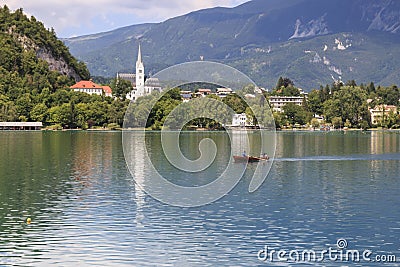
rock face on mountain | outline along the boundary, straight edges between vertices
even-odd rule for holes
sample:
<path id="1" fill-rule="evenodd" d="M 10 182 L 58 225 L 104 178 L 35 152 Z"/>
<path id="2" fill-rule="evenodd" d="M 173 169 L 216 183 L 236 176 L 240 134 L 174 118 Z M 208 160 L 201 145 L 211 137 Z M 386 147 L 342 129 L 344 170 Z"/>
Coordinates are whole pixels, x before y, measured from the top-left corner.
<path id="1" fill-rule="evenodd" d="M 43 47 L 35 49 L 37 57 L 41 59 L 46 61 L 49 65 L 49 69 L 53 71 L 56 71 L 64 75 L 74 78 L 75 81 L 80 81 L 82 78 L 78 74 L 75 69 L 70 66 L 66 61 L 64 58 L 56 58 L 52 52 L 48 49 Z"/>
<path id="2" fill-rule="evenodd" d="M 51 51 L 51 48 L 45 45 L 41 45 L 37 44 L 34 40 L 25 35 L 20 33 L 15 25 L 12 25 L 6 32 L 14 38 L 21 46 L 25 51 L 34 51 L 37 57 L 38 58 L 43 60 L 47 62 L 51 71 L 56 71 L 62 74 L 73 78 L 77 81 L 81 80 L 81 76 L 77 72 L 67 61 L 63 56 L 55 56 L 53 51 Z"/>
<path id="3" fill-rule="evenodd" d="M 35 78 L 45 74 L 48 70 L 58 72 L 75 80 L 87 79 L 91 76 L 85 64 L 76 60 L 71 54 L 66 46 L 56 36 L 54 30 L 47 30 L 42 23 L 32 16 L 29 18 L 24 14 L 22 8 L 12 12 L 5 4 L 0 10 L 0 63 L 1 73 L 16 72 L 25 79 L 29 75 L 37 74 Z M 45 65 L 47 70 L 42 70 L 37 66 L 41 60 L 46 61 Z"/>
<path id="4" fill-rule="evenodd" d="M 400 1 L 392 0 L 254 0 L 233 8 L 214 8 L 197 11 L 156 24 L 135 25 L 110 32 L 64 40 L 73 54 L 87 63 L 93 75 L 114 76 L 117 71 L 133 71 L 136 51 L 139 41 L 142 45 L 147 68 L 153 73 L 171 65 L 188 61 L 203 59 L 226 63 L 242 70 L 262 86 L 270 87 L 280 75 L 289 76 L 298 85 L 307 89 L 336 80 L 356 79 L 360 82 L 391 83 L 400 83 L 400 79 L 394 73 L 399 71 L 400 53 L 398 46 L 400 39 Z"/>

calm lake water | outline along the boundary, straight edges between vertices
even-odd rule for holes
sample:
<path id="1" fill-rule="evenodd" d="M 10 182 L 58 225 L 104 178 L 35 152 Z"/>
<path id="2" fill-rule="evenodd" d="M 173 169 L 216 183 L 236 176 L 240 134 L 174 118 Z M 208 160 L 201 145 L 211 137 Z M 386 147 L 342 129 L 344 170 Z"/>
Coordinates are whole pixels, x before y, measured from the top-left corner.
<path id="1" fill-rule="evenodd" d="M 337 249 L 337 239 L 346 238 L 348 250 L 372 251 L 371 260 L 377 255 L 396 255 L 398 263 L 386 263 L 387 266 L 400 266 L 400 132 L 328 132 L 281 132 L 277 133 L 277 145 L 276 158 L 267 179 L 256 193 L 247 192 L 253 164 L 234 190 L 217 202 L 197 208 L 172 207 L 155 200 L 137 188 L 126 166 L 122 148 L 122 136 L 120 132 L 0 132 L 0 266 L 272 266 L 292 266 L 295 262 L 260 261 L 258 253 L 265 248 L 290 251 Z M 225 133 L 183 133 L 181 137 L 182 151 L 195 158 L 199 151 L 193 149 L 203 137 L 209 137 L 216 141 L 219 152 L 217 159 L 209 169 L 209 173 L 219 173 L 226 167 L 229 150 L 229 141 Z M 179 184 L 201 185 L 210 182 L 207 172 L 190 180 L 168 164 L 160 155 L 159 134 L 151 132 L 149 150 L 155 163 L 168 178 Z M 376 262 L 341 262 L 327 259 L 323 262 L 304 262 L 299 265 L 338 266 L 382 266 Z M 29 226 L 26 222 L 27 218 L 33 219 Z"/>

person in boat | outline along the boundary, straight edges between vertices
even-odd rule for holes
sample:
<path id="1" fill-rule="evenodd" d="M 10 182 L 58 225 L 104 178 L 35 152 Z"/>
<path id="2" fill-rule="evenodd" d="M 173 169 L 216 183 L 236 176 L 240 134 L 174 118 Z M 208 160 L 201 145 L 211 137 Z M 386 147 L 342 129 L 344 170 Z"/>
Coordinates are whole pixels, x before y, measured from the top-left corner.
<path id="1" fill-rule="evenodd" d="M 261 156 L 261 158 L 265 159 L 269 159 L 269 157 L 264 151 Z"/>
<path id="2" fill-rule="evenodd" d="M 246 151 L 244 150 L 242 154 L 243 157 L 247 157 Z"/>

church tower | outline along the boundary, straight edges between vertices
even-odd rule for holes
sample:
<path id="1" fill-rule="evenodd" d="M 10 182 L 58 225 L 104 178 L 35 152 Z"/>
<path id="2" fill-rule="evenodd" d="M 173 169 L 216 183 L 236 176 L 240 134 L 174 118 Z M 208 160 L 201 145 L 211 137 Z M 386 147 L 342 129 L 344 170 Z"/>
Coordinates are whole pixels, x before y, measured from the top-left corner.
<path id="1" fill-rule="evenodd" d="M 141 51 L 141 47 L 139 43 L 138 56 L 136 64 L 136 81 L 137 97 L 143 96 L 145 93 L 145 78 L 144 65 L 142 59 Z"/>

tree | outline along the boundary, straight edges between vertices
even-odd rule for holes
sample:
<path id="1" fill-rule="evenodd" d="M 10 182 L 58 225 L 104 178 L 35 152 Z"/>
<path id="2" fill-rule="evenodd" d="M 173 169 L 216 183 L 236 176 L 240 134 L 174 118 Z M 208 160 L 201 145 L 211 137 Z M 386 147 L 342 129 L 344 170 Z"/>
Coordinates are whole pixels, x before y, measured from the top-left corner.
<path id="1" fill-rule="evenodd" d="M 74 124 L 78 127 L 82 129 L 86 129 L 89 128 L 89 122 L 88 124 L 90 113 L 90 109 L 89 104 L 83 103 L 78 103 L 75 107 L 75 119 Z"/>
<path id="2" fill-rule="evenodd" d="M 299 89 L 290 84 L 289 85 L 285 87 L 283 86 L 279 88 L 274 89 L 271 94 L 271 95 L 284 96 L 300 96 L 301 94 Z"/>
<path id="3" fill-rule="evenodd" d="M 355 81 L 356 80 L 350 80 L 346 82 L 345 86 L 352 87 L 356 87 L 357 85 Z"/>
<path id="4" fill-rule="evenodd" d="M 278 129 L 280 129 L 285 126 L 287 125 L 287 121 L 283 113 L 279 112 L 274 112 L 273 115 L 275 123 L 275 127 Z"/>
<path id="5" fill-rule="evenodd" d="M 24 94 L 19 98 L 15 101 L 17 111 L 19 116 L 24 116 L 21 118 L 26 118 L 28 121 L 30 117 L 30 110 L 31 110 L 33 105 L 31 97 L 31 95 L 27 93 L 25 94 Z"/>
<path id="6" fill-rule="evenodd" d="M 325 115 L 326 119 L 328 122 L 332 122 L 332 119 L 335 117 L 341 117 L 343 108 L 342 109 L 341 103 L 339 99 L 329 99 L 323 103 L 323 114 Z"/>
<path id="7" fill-rule="evenodd" d="M 255 86 L 252 84 L 245 86 L 242 90 L 243 95 L 250 94 L 254 94 L 255 92 Z"/>
<path id="8" fill-rule="evenodd" d="M 293 125 L 297 123 L 301 125 L 302 125 L 306 124 L 310 119 L 311 121 L 312 114 L 304 110 L 303 107 L 296 105 L 292 103 L 288 103 L 290 104 L 286 104 L 283 108 L 284 112 L 284 114 L 288 120 L 289 123 Z"/>
<path id="9" fill-rule="evenodd" d="M 162 98 L 170 98 L 174 100 L 177 100 L 182 101 L 182 96 L 180 94 L 180 89 L 178 88 L 174 88 L 169 90 L 168 90 Z"/>
<path id="10" fill-rule="evenodd" d="M 33 121 L 41 122 L 45 122 L 47 118 L 47 110 L 48 110 L 47 106 L 43 103 L 39 103 L 34 106 L 30 113 L 30 116 Z"/>
<path id="11" fill-rule="evenodd" d="M 333 96 L 331 98 L 324 102 L 324 114 L 329 122 L 334 117 L 341 117 L 345 120 L 349 120 L 350 124 L 355 126 L 359 125 L 361 121 L 368 120 L 367 115 L 368 117 L 367 105 L 365 105 L 367 97 L 366 92 L 362 90 L 358 87 L 349 87 L 345 86 L 347 87 L 342 87 L 338 90 L 334 92 Z"/>
<path id="12" fill-rule="evenodd" d="M 236 94 L 228 94 L 224 99 L 223 97 L 222 102 L 230 107 L 238 114 L 244 113 L 246 109 L 247 105 L 245 101 L 241 97 Z"/>
<path id="13" fill-rule="evenodd" d="M 283 88 L 282 91 L 282 95 L 285 96 L 300 96 L 300 90 L 291 85 L 288 86 Z"/>
<path id="14" fill-rule="evenodd" d="M 119 98 L 125 99 L 127 94 L 133 90 L 133 87 L 130 81 L 125 80 L 121 79 L 113 79 L 111 83 L 111 87 L 113 92 L 113 95 Z"/>
<path id="15" fill-rule="evenodd" d="M 391 105 L 399 105 L 400 93 L 400 92 L 397 86 L 395 85 L 393 85 L 389 87 L 383 87 L 379 86 L 376 90 L 377 96 L 381 98 L 384 104 Z"/>
<path id="16" fill-rule="evenodd" d="M 334 126 L 335 129 L 340 128 L 342 127 L 343 123 L 342 118 L 340 117 L 333 117 L 331 121 L 333 126 Z"/>
<path id="17" fill-rule="evenodd" d="M 323 112 L 323 102 L 321 98 L 321 95 L 319 90 L 312 90 L 308 95 L 308 101 L 307 99 L 308 105 L 308 110 L 315 114 L 322 114 Z"/>
<path id="18" fill-rule="evenodd" d="M 315 131 L 315 128 L 318 128 L 320 125 L 320 121 L 319 123 L 318 119 L 314 118 L 311 120 L 311 125 Z"/>
<path id="19" fill-rule="evenodd" d="M 376 91 L 375 86 L 373 82 L 370 82 L 370 83 L 367 87 L 368 94 L 375 93 Z"/>
<path id="20" fill-rule="evenodd" d="M 100 101 L 94 101 L 89 107 L 89 119 L 93 121 L 94 121 L 95 125 L 102 126 L 107 125 L 108 103 Z"/>
<path id="21" fill-rule="evenodd" d="M 352 125 L 349 119 L 346 119 L 345 124 L 344 122 L 344 127 L 350 128 Z"/>
<path id="22" fill-rule="evenodd" d="M 285 78 L 281 77 L 279 77 L 276 87 L 276 89 L 281 89 L 283 87 L 285 88 L 290 86 L 293 87 L 294 87 L 294 82 L 290 79 L 286 77 Z"/>
<path id="23" fill-rule="evenodd" d="M 281 89 L 279 88 L 284 87 L 284 84 L 283 77 L 279 77 L 278 81 L 277 82 L 276 89 Z"/>
<path id="24" fill-rule="evenodd" d="M 16 121 L 18 117 L 17 110 L 17 109 L 13 102 L 9 100 L 9 99 L 7 96 L 3 95 L 0 94 L 0 121 Z"/>
<path id="25" fill-rule="evenodd" d="M 119 99 L 117 99 L 114 101 L 109 105 L 108 120 L 109 123 L 115 123 L 121 126 L 122 126 L 122 124 L 125 112 L 128 104 L 126 102 Z"/>

